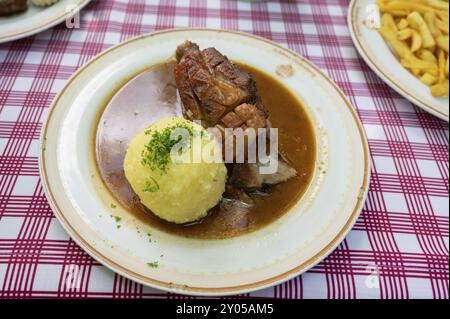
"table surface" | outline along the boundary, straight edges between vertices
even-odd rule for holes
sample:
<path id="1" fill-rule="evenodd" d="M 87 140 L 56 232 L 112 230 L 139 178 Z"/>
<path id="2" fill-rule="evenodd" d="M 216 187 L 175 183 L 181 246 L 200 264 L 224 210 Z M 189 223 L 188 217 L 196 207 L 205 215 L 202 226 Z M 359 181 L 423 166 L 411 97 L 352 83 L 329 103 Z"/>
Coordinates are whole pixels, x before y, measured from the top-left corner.
<path id="1" fill-rule="evenodd" d="M 46 200 L 38 174 L 39 133 L 51 102 L 72 74 L 94 56 L 112 45 L 144 33 L 175 27 L 203 27 L 233 29 L 256 34 L 287 46 L 313 62 L 336 82 L 355 107 L 367 133 L 371 154 L 372 175 L 367 202 L 351 233 L 329 257 L 305 274 L 275 287 L 240 296 L 244 298 L 270 297 L 281 298 L 449 298 L 449 137 L 448 124 L 422 111 L 394 92 L 372 72 L 358 55 L 352 43 L 346 23 L 348 0 L 263 1 L 258 2 L 199 0 L 131 1 L 93 0 L 81 13 L 81 29 L 69 29 L 63 24 L 32 37 L 0 45 L 0 298 L 68 298 L 110 297 L 119 298 L 178 297 L 130 281 L 108 270 L 90 257 L 70 239 L 54 216 Z M 71 265 L 76 265 L 81 277 L 80 289 L 71 289 L 64 284 Z"/>

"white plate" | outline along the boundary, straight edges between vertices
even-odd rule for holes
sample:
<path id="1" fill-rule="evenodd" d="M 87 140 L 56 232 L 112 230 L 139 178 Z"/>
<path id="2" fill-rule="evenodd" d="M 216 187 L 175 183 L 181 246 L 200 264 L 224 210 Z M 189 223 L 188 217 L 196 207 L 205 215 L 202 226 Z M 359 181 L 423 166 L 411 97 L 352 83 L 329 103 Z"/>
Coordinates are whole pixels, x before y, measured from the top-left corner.
<path id="1" fill-rule="evenodd" d="M 61 0 L 50 7 L 39 7 L 35 6 L 30 3 L 27 11 L 23 13 L 18 14 L 8 17 L 0 17 L 0 43 L 8 42 L 30 36 L 52 27 L 60 23 L 81 9 L 91 1 L 89 0 Z"/>
<path id="2" fill-rule="evenodd" d="M 414 104 L 436 116 L 448 122 L 449 120 L 449 98 L 436 98 L 431 95 L 429 87 L 425 85 L 405 68 L 400 63 L 398 59 L 393 53 L 377 30 L 371 27 L 367 27 L 365 22 L 376 14 L 376 0 L 353 0 L 349 6 L 348 17 L 348 24 L 353 42 L 361 56 L 373 71 L 394 90 Z"/>
<path id="3" fill-rule="evenodd" d="M 54 213 L 75 241 L 93 257 L 106 266 L 120 274 L 143 284 L 173 292 L 196 295 L 223 295 L 249 292 L 283 282 L 311 268 L 336 248 L 350 230 L 359 215 L 367 192 L 369 179 L 369 154 L 362 127 L 350 104 L 335 84 L 313 65 L 293 52 L 277 44 L 252 35 L 227 31 L 199 29 L 179 29 L 145 35 L 120 44 L 102 53 L 74 74 L 54 102 L 42 132 L 40 158 L 40 172 L 46 194 Z M 172 56 L 176 47 L 186 39 L 197 42 L 202 48 L 213 46 L 232 59 L 250 65 L 276 77 L 303 101 L 314 126 L 317 146 L 317 160 L 313 179 L 303 198 L 285 215 L 265 228 L 243 236 L 224 240 L 203 240 L 183 238 L 154 229 L 137 221 L 132 215 L 120 207 L 101 181 L 95 162 L 94 145 L 97 122 L 106 102 L 122 84 L 147 68 L 163 62 Z M 294 73 L 289 77 L 276 76 L 276 68 L 281 65 L 290 65 Z M 122 227 L 118 230 L 110 214 L 121 215 Z M 159 268 L 147 267 L 146 262 L 159 261 Z M 152 233 L 152 243 L 145 235 L 148 230 Z M 117 208 L 111 209 L 111 203 L 117 204 Z"/>

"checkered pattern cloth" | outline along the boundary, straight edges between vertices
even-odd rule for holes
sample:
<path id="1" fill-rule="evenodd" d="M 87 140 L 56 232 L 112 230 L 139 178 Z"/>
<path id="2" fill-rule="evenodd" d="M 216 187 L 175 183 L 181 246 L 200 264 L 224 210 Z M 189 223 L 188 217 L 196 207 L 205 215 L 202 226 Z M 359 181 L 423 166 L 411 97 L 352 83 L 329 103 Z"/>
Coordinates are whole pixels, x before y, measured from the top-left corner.
<path id="1" fill-rule="evenodd" d="M 232 29 L 252 33 L 285 45 L 311 61 L 328 74 L 340 87 L 355 107 L 367 133 L 371 154 L 372 174 L 368 198 L 361 215 L 351 232 L 334 253 L 308 272 L 283 284 L 239 297 L 246 298 L 266 297 L 285 298 L 449 298 L 449 137 L 448 124 L 422 111 L 394 92 L 373 73 L 358 55 L 352 43 L 346 23 L 348 0 L 259 1 L 249 2 L 230 0 L 93 0 L 81 13 L 81 29 L 69 29 L 63 24 L 32 37 L 0 45 L 0 298 L 83 298 L 102 297 L 125 298 L 175 298 L 179 297 L 139 285 L 108 270 L 86 254 L 65 232 L 55 218 L 44 195 L 38 172 L 39 133 L 51 102 L 64 85 L 71 74 L 97 54 L 111 46 L 132 37 L 153 31 L 176 27 L 202 27 Z M 68 265 L 78 265 L 81 276 L 81 284 L 78 290 L 67 289 L 65 281 Z"/>

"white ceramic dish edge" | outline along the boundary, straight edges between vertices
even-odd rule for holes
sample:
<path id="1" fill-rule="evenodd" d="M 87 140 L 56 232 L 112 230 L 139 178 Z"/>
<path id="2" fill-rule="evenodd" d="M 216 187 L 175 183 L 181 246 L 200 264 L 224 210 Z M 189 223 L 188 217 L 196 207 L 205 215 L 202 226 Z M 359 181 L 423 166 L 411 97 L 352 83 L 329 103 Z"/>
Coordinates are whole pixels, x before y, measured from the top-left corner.
<path id="1" fill-rule="evenodd" d="M 366 179 L 363 186 L 364 190 L 360 200 L 355 209 L 356 212 L 348 222 L 345 228 L 333 242 L 331 246 L 327 247 L 327 251 L 321 255 L 312 262 L 298 271 L 293 271 L 288 274 L 283 274 L 282 278 L 271 281 L 265 284 L 260 284 L 255 287 L 243 289 L 238 288 L 230 291 L 211 291 L 207 292 L 199 291 L 188 291 L 174 287 L 168 288 L 150 284 L 123 271 L 118 267 L 104 260 L 78 237 L 66 223 L 57 212 L 59 211 L 57 204 L 53 200 L 51 194 L 48 193 L 48 186 L 42 168 L 42 156 L 40 156 L 40 172 L 46 194 L 49 199 L 50 204 L 56 215 L 63 225 L 66 230 L 78 244 L 84 248 L 92 257 L 102 262 L 105 266 L 122 275 L 145 285 L 149 285 L 161 289 L 178 293 L 194 295 L 206 295 L 215 296 L 249 292 L 254 290 L 261 289 L 286 281 L 309 269 L 319 262 L 335 249 L 351 229 L 357 218 L 367 195 L 368 186 L 370 171 L 370 166 L 368 163 L 368 148 L 367 141 L 363 137 L 363 147 L 366 154 L 365 158 L 367 171 L 366 174 Z M 115 49 L 117 46 L 111 48 L 104 52 L 87 64 L 69 79 L 68 84 L 80 73 L 82 72 L 84 68 L 97 58 Z M 41 138 L 42 144 L 41 155 L 45 148 L 45 134 L 47 121 L 41 132 Z M 363 135 L 362 127 L 353 109 L 350 109 L 361 132 Z M 343 93 L 339 89 L 334 83 L 330 82 L 334 85 L 335 89 L 344 97 Z M 315 68 L 315 70 L 324 76 L 322 72 Z M 52 108 L 56 105 L 54 101 Z M 268 42 L 266 39 L 261 40 Z M 120 46 L 125 43 L 117 45 Z M 58 97 L 54 99 L 57 101 Z M 134 41 L 132 39 L 128 41 Z M 288 50 L 284 48 L 282 50 Z"/>

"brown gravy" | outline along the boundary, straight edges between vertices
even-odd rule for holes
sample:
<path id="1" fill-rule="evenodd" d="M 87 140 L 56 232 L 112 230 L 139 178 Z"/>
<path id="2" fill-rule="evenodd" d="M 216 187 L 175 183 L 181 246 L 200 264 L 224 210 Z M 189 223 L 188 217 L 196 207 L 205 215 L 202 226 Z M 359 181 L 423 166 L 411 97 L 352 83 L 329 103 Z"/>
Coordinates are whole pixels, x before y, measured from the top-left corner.
<path id="1" fill-rule="evenodd" d="M 97 131 L 96 150 L 98 168 L 107 187 L 120 203 L 142 221 L 167 232 L 183 236 L 197 238 L 228 238 L 256 230 L 272 222 L 284 214 L 305 192 L 310 182 L 314 169 L 316 150 L 315 139 L 311 123 L 300 102 L 292 95 L 290 91 L 274 78 L 258 70 L 246 65 L 239 65 L 254 77 L 273 126 L 279 129 L 279 150 L 291 162 L 298 172 L 298 176 L 274 187 L 271 196 L 252 196 L 256 204 L 251 208 L 227 211 L 218 205 L 211 210 L 208 216 L 198 222 L 187 225 L 178 225 L 161 220 L 142 206 L 125 178 L 122 166 L 129 140 L 140 131 L 160 117 L 181 116 L 181 110 L 172 75 L 173 64 L 163 64 L 142 73 L 124 85 L 108 103 L 98 125 Z"/>

